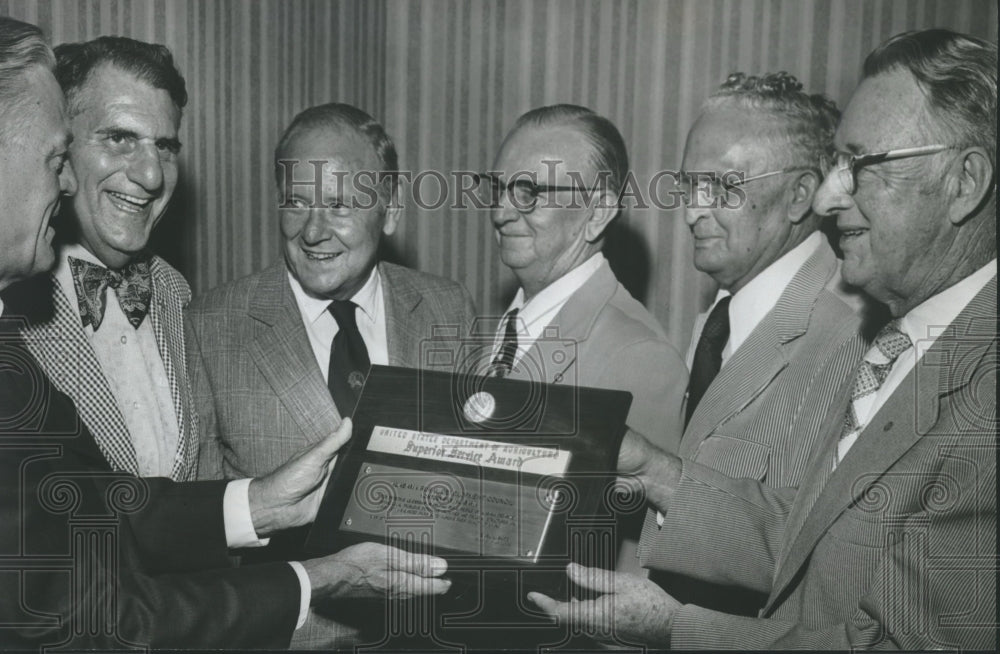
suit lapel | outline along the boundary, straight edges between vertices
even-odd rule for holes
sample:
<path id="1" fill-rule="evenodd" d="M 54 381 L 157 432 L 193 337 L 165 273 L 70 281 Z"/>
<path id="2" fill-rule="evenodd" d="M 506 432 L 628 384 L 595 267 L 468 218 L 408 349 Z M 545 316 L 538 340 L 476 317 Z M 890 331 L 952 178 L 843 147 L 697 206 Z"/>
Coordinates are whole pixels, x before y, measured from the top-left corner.
<path id="1" fill-rule="evenodd" d="M 131 436 L 92 345 L 85 332 L 78 313 L 67 293 L 63 291 L 57 280 L 50 277 L 43 280 L 52 286 L 45 289 L 53 298 L 54 312 L 50 320 L 34 322 L 22 331 L 28 347 L 56 388 L 72 399 L 80 416 L 91 432 L 99 448 L 113 469 L 137 475 L 139 471 Z"/>
<path id="2" fill-rule="evenodd" d="M 525 353 L 511 377 L 557 384 L 567 378 L 568 374 L 578 363 L 579 352 L 584 348 L 599 314 L 615 293 L 618 283 L 609 265 L 605 261 L 581 288 L 577 289 L 553 318 L 542 337 L 538 338 Z"/>
<path id="3" fill-rule="evenodd" d="M 247 346 L 256 366 L 310 443 L 319 441 L 340 423 L 340 416 L 317 364 L 296 302 L 282 264 L 271 268 L 262 275 L 256 291 L 252 296 L 248 314 L 268 326 Z"/>
<path id="4" fill-rule="evenodd" d="M 413 320 L 412 315 L 423 300 L 423 295 L 407 275 L 401 273 L 397 266 L 383 262 L 379 264 L 379 272 L 381 276 L 386 325 L 387 347 L 389 359 L 389 365 L 407 367 L 421 367 L 419 359 L 421 348 L 421 339 L 431 336 L 420 333 L 421 328 L 425 326 L 422 321 Z"/>
<path id="5" fill-rule="evenodd" d="M 996 280 L 995 276 L 935 342 L 878 412 L 833 473 L 829 474 L 833 453 L 840 431 L 840 424 L 832 425 L 826 436 L 825 444 L 806 479 L 816 481 L 811 487 L 803 487 L 786 529 L 787 556 L 782 556 L 767 611 L 808 558 L 818 541 L 839 515 L 917 442 L 935 426 L 939 412 L 940 397 L 968 385 L 980 362 L 996 339 Z M 852 380 L 847 380 L 837 406 L 846 408 Z M 907 418 L 886 421 L 893 416 Z M 914 406 L 918 410 L 914 422 Z"/>
<path id="6" fill-rule="evenodd" d="M 180 481 L 193 479 L 196 468 L 197 439 L 189 409 L 193 404 L 193 399 L 186 371 L 186 360 L 182 310 L 190 300 L 190 291 L 186 284 L 181 286 L 179 280 L 172 280 L 160 257 L 153 257 L 151 264 L 153 295 L 149 314 L 159 352 L 166 374 L 179 430 L 177 448 L 170 478 Z"/>
<path id="7" fill-rule="evenodd" d="M 776 304 L 722 368 L 696 409 L 684 437 L 685 446 L 692 448 L 752 402 L 789 363 L 789 343 L 806 333 L 817 297 L 835 271 L 837 265 L 834 253 L 824 241 L 791 280 Z"/>

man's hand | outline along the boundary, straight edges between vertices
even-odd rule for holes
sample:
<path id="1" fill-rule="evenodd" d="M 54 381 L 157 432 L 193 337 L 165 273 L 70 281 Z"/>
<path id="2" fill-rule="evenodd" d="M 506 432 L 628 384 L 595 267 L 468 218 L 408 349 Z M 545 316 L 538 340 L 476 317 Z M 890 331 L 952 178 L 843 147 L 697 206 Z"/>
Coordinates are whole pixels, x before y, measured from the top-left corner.
<path id="1" fill-rule="evenodd" d="M 659 449 L 639 433 L 629 429 L 623 438 L 618 458 L 617 467 L 620 475 L 638 481 L 644 489 L 647 502 L 657 511 L 666 512 L 674 492 L 680 482 L 682 467 L 681 459 L 674 455 Z"/>
<path id="2" fill-rule="evenodd" d="M 416 596 L 442 594 L 448 591 L 451 585 L 450 580 L 440 578 L 448 568 L 445 559 L 422 554 L 415 554 L 390 546 L 373 543 L 363 543 L 346 548 L 335 554 L 322 558 L 303 562 L 310 580 L 313 600 L 330 598 L 379 599 L 404 599 Z"/>
<path id="3" fill-rule="evenodd" d="M 349 440 L 352 430 L 350 418 L 344 418 L 337 431 L 322 441 L 303 449 L 279 468 L 264 477 L 252 480 L 249 487 L 249 496 L 251 515 L 255 531 L 261 538 L 277 531 L 310 523 L 314 520 L 330 474 L 332 462 L 338 450 Z"/>
<path id="4" fill-rule="evenodd" d="M 603 594 L 594 600 L 559 602 L 537 592 L 528 593 L 528 598 L 544 612 L 568 624 L 597 641 L 609 643 L 641 645 L 651 648 L 660 649 L 668 647 L 672 619 L 680 604 L 652 581 L 633 575 L 596 568 L 589 568 L 571 563 L 567 568 L 568 575 L 575 584 Z"/>

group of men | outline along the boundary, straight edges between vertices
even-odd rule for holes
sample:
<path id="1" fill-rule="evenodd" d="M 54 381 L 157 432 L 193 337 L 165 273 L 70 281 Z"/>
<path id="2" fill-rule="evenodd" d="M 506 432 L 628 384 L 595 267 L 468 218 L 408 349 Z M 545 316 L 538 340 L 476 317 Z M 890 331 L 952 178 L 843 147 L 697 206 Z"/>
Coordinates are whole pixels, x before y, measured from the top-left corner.
<path id="1" fill-rule="evenodd" d="M 718 297 L 697 322 L 686 362 L 648 311 L 619 283 L 601 251 L 629 173 L 626 145 L 612 122 L 581 106 L 557 105 L 531 110 L 516 120 L 483 183 L 501 258 L 520 284 L 477 373 L 629 391 L 633 397 L 617 472 L 642 482 L 649 511 L 621 518 L 619 572 L 570 565 L 568 576 L 595 598 L 564 603 L 534 592 L 527 597 L 540 611 L 588 638 L 655 648 L 995 648 L 996 520 L 996 46 L 943 29 L 894 36 L 867 57 L 862 81 L 844 112 L 785 73 L 730 77 L 703 105 L 686 141 L 680 183 L 697 268 L 718 282 Z M 283 262 L 194 299 L 182 276 L 146 247 L 175 190 L 185 84 L 166 48 L 115 36 L 49 49 L 34 26 L 0 17 L 0 290 L 0 521 L 0 643 L 17 646 L 346 647 L 367 641 L 373 610 L 360 600 L 447 594 L 446 561 L 370 543 L 304 561 L 301 529 L 313 519 L 370 365 L 434 367 L 421 344 L 442 334 L 471 337 L 477 312 L 461 284 L 379 260 L 379 243 L 401 220 L 398 156 L 385 128 L 362 110 L 335 102 L 306 109 L 283 131 L 274 156 Z M 51 562 L 85 532 L 113 528 L 118 556 L 89 550 L 62 567 Z M 833 247 L 818 227 L 831 215 L 841 238 Z M 59 246 L 54 255 L 50 221 L 58 214 Z"/>

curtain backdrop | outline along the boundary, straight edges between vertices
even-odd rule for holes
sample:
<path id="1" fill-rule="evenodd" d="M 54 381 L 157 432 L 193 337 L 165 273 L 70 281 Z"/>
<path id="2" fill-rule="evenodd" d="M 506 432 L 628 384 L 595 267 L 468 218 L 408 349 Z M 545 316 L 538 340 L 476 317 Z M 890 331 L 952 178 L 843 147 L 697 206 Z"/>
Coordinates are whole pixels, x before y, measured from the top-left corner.
<path id="1" fill-rule="evenodd" d="M 156 235 L 153 245 L 188 277 L 196 293 L 263 268 L 280 257 L 270 155 L 282 129 L 299 110 L 322 102 L 341 101 L 358 105 L 382 120 L 398 146 L 403 166 L 412 171 L 479 171 L 488 169 L 505 132 L 519 114 L 534 107 L 559 102 L 583 103 L 617 123 L 630 149 L 632 170 L 642 186 L 658 171 L 679 166 L 685 135 L 703 98 L 732 71 L 759 72 L 785 70 L 797 76 L 809 90 L 825 92 L 842 105 L 851 95 L 865 54 L 890 35 L 909 29 L 945 27 L 997 41 L 997 4 L 992 0 L 504 0 L 341 0 L 129 0 L 0 0 L 0 12 L 41 25 L 55 44 L 115 33 L 170 46 L 187 81 L 190 98 L 182 126 L 182 176 L 175 200 Z M 606 251 L 620 277 L 660 320 L 677 346 L 686 348 L 690 326 L 713 292 L 711 280 L 693 269 L 689 234 L 679 211 L 638 208 L 623 215 L 610 238 Z M 419 207 L 405 194 L 405 218 L 385 255 L 405 264 L 463 282 L 484 314 L 498 314 L 512 296 L 513 280 L 496 255 L 488 217 L 484 211 Z M 420 188 L 431 203 L 439 194 L 436 177 L 424 176 Z"/>

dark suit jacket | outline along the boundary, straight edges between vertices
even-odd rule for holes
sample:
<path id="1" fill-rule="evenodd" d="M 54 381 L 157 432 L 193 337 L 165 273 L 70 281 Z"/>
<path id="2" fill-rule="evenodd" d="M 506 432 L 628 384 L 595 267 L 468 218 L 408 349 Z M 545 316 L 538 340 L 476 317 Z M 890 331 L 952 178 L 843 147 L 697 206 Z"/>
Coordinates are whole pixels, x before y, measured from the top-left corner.
<path id="1" fill-rule="evenodd" d="M 280 563 L 237 570 L 229 567 L 222 516 L 223 482 L 174 483 L 165 479 L 140 479 L 111 470 L 69 398 L 55 389 L 24 346 L 11 320 L 0 320 L 0 525 L 0 650 L 61 644 L 78 648 L 108 648 L 130 644 L 161 648 L 209 648 L 286 647 L 294 628 L 299 606 L 299 582 L 289 565 Z"/>
<path id="2" fill-rule="evenodd" d="M 266 475 L 308 444 L 320 441 L 339 425 L 341 417 L 313 354 L 287 275 L 284 263 L 208 292 L 193 302 L 186 315 L 189 350 L 189 367 L 202 433 L 199 478 L 239 478 Z M 445 279 L 387 263 L 379 263 L 382 279 L 390 366 L 431 367 L 434 361 L 421 360 L 429 339 L 436 337 L 454 343 L 469 332 L 476 315 L 469 294 L 459 285 Z M 450 360 L 441 362 L 448 368 L 454 365 Z"/>
<path id="3" fill-rule="evenodd" d="M 959 648 L 996 650 L 997 419 L 996 415 L 997 289 L 995 276 L 941 335 L 871 421 L 834 472 L 830 471 L 842 423 L 831 419 L 799 489 L 771 489 L 752 480 L 734 479 L 688 460 L 650 557 L 650 566 L 768 593 L 768 601 L 758 618 L 736 617 L 686 604 L 673 621 L 672 646 L 679 648 L 795 649 L 896 647 L 907 649 Z M 846 410 L 852 383 L 849 378 L 838 393 L 838 405 Z"/>

